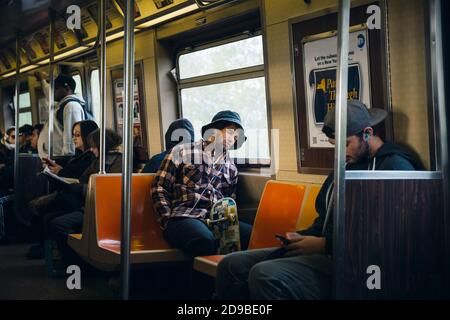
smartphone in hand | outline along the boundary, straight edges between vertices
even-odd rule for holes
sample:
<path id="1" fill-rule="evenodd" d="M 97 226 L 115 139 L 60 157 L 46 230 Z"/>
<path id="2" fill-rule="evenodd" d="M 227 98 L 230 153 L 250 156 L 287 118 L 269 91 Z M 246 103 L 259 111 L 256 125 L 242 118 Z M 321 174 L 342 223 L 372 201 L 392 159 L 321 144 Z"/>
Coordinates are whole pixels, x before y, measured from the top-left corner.
<path id="1" fill-rule="evenodd" d="M 287 245 L 291 243 L 291 241 L 285 237 L 279 234 L 275 234 L 275 237 L 280 241 L 284 244 L 282 245 Z"/>
<path id="2" fill-rule="evenodd" d="M 42 160 L 46 165 L 50 166 L 54 166 L 55 164 L 55 162 L 47 158 L 42 158 Z"/>

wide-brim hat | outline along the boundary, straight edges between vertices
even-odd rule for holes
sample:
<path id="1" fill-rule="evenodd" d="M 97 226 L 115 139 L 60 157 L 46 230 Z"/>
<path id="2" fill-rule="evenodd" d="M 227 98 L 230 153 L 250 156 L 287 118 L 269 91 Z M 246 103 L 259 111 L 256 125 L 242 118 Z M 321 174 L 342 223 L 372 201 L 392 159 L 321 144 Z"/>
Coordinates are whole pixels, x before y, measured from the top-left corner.
<path id="1" fill-rule="evenodd" d="M 201 132 L 202 136 L 205 140 L 210 137 L 205 137 L 205 132 L 216 127 L 219 123 L 228 122 L 234 124 L 243 130 L 239 133 L 244 136 L 239 136 L 237 141 L 231 149 L 237 149 L 241 147 L 243 143 L 248 139 L 244 134 L 244 130 L 240 116 L 237 112 L 227 110 L 219 112 L 215 115 L 210 123 L 202 127 Z"/>
<path id="2" fill-rule="evenodd" d="M 361 132 L 367 127 L 372 127 L 376 125 L 385 120 L 388 114 L 386 110 L 379 108 L 367 108 L 365 104 L 358 100 L 349 100 L 347 106 L 347 137 L 357 134 Z M 329 138 L 334 138 L 335 130 L 335 109 L 329 111 L 326 115 L 324 120 L 324 124 L 322 130 Z"/>

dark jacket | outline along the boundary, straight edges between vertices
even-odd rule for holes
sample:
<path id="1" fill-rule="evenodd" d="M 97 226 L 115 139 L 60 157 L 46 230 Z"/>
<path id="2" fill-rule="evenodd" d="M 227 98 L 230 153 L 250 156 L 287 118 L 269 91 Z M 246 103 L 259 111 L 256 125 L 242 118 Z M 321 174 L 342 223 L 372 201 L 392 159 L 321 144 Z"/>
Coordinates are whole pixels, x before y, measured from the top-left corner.
<path id="1" fill-rule="evenodd" d="M 0 143 L 0 164 L 6 164 L 4 165 L 12 164 L 14 161 L 14 149 L 9 149 L 2 143 Z"/>
<path id="2" fill-rule="evenodd" d="M 114 151 L 111 151 L 106 154 L 105 163 L 105 169 L 106 173 L 120 173 L 122 170 L 122 153 Z M 95 158 L 92 162 L 81 175 L 79 178 L 80 184 L 88 184 L 90 176 L 99 172 L 99 159 Z"/>
<path id="3" fill-rule="evenodd" d="M 19 148 L 19 153 L 24 154 L 36 154 L 38 153 L 37 149 L 33 149 L 30 144 L 27 144 Z"/>
<path id="4" fill-rule="evenodd" d="M 173 147 L 181 142 L 188 143 L 194 143 L 194 129 L 190 121 L 186 119 L 182 118 L 172 122 L 165 134 L 166 150 L 160 153 L 155 155 L 147 162 L 142 171 L 142 173 L 156 173 L 160 167 L 163 160 Z M 190 136 L 190 140 L 184 142 L 181 137 L 175 136 L 173 138 L 177 138 L 179 140 L 172 140 L 172 134 L 178 129 L 185 129 Z"/>
<path id="5" fill-rule="evenodd" d="M 423 170 L 422 165 L 408 152 L 396 144 L 391 142 L 386 142 L 376 153 L 374 157 L 365 162 L 354 165 L 348 166 L 346 170 Z M 334 174 L 332 172 L 325 181 L 316 199 L 315 207 L 319 215 L 311 226 L 304 230 L 298 231 L 300 234 L 308 236 L 316 236 L 320 237 L 325 236 L 326 240 L 326 250 L 328 254 L 332 254 L 333 226 L 332 216 L 334 211 L 330 207 L 328 221 L 323 234 L 323 227 L 327 212 L 327 208 L 332 204 L 332 195 Z"/>
<path id="6" fill-rule="evenodd" d="M 96 159 L 94 155 L 90 150 L 86 150 L 86 151 L 75 154 L 59 172 L 58 175 L 62 177 L 71 178 L 79 178 L 83 173 Z"/>
<path id="7" fill-rule="evenodd" d="M 89 179 L 92 174 L 97 174 L 99 171 L 99 159 L 96 157 L 89 167 L 83 172 L 79 178 L 80 183 L 68 185 L 60 194 L 59 196 L 65 198 L 66 207 L 72 211 L 81 209 L 84 205 Z M 111 151 L 106 154 L 105 165 L 105 171 L 108 173 L 120 173 L 122 169 L 122 153 L 114 151 Z"/>

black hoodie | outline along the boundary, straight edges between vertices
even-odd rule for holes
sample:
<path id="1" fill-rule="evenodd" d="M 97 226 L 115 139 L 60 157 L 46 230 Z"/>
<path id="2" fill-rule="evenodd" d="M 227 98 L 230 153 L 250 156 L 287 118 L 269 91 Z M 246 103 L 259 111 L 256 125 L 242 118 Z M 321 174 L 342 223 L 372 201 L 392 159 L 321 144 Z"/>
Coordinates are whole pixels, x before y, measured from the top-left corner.
<path id="1" fill-rule="evenodd" d="M 181 142 L 183 142 L 182 137 L 177 140 L 172 140 L 172 135 L 176 129 L 183 129 L 187 132 L 190 136 L 190 141 L 184 141 L 186 143 L 190 143 L 194 142 L 194 129 L 192 124 L 189 120 L 184 118 L 180 118 L 171 123 L 171 124 L 167 130 L 165 136 L 166 146 L 166 150 L 152 157 L 146 164 L 141 173 L 156 173 L 161 165 L 162 161 L 170 150 L 175 146 Z M 180 134 L 183 134 L 181 131 Z"/>
<path id="2" fill-rule="evenodd" d="M 412 171 L 419 170 L 424 170 L 423 166 L 407 151 L 395 143 L 389 142 L 385 142 L 382 146 L 371 159 L 359 164 L 348 166 L 346 170 L 408 170 Z M 333 225 L 332 216 L 332 207 L 330 210 L 327 224 L 324 231 L 323 227 L 328 208 L 332 201 L 333 180 L 334 176 L 332 171 L 325 181 L 316 199 L 315 207 L 319 215 L 311 226 L 307 229 L 297 232 L 306 236 L 316 236 L 320 237 L 325 236 L 326 240 L 326 248 L 327 254 L 332 254 Z"/>

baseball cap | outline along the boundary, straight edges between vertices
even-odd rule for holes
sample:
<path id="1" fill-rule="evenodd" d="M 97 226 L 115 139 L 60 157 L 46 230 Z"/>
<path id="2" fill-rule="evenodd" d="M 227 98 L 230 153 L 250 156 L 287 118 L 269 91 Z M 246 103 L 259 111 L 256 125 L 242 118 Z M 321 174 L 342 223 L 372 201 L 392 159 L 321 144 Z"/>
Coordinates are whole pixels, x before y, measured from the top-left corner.
<path id="1" fill-rule="evenodd" d="M 386 110 L 379 108 L 372 108 L 368 109 L 365 104 L 358 100 L 349 100 L 347 104 L 347 137 L 357 134 L 363 131 L 364 128 L 368 127 L 372 127 L 381 122 L 386 118 L 388 114 Z M 335 107 L 326 114 L 324 121 L 324 124 L 322 130 L 329 138 L 335 138 Z"/>
<path id="2" fill-rule="evenodd" d="M 56 88 L 58 86 L 65 87 L 69 87 L 73 90 L 71 91 L 75 91 L 76 87 L 76 84 L 74 80 L 71 76 L 63 74 L 61 74 L 57 76 L 58 77 L 54 80 L 54 84 Z"/>

